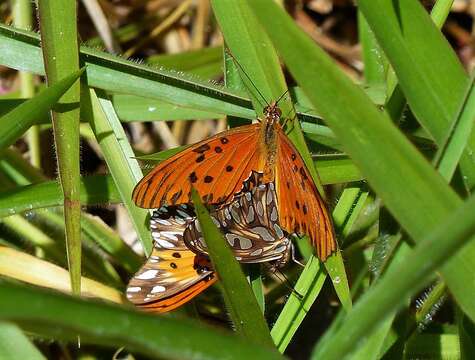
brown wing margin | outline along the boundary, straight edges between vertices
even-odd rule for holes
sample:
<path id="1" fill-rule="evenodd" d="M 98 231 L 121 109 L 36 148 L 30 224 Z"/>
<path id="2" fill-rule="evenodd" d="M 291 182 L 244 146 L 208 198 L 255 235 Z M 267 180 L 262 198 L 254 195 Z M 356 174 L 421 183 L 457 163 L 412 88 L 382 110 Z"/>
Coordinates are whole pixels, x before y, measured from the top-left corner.
<path id="1" fill-rule="evenodd" d="M 225 202 L 232 198 L 233 194 L 240 190 L 243 182 L 258 165 L 259 156 L 257 143 L 260 124 L 251 124 L 226 131 L 204 140 L 175 155 L 158 165 L 138 183 L 133 192 L 132 198 L 137 205 L 144 208 L 158 208 L 165 204 L 171 205 L 191 202 L 190 191 L 192 185 L 207 203 L 214 204 Z"/>
<path id="2" fill-rule="evenodd" d="M 323 261 L 337 248 L 332 222 L 325 204 L 312 180 L 311 176 L 300 155 L 291 142 L 286 136 L 283 131 L 280 131 L 278 140 L 276 182 L 280 218 L 281 226 L 290 233 L 294 232 L 300 235 L 308 235 L 312 243 L 316 248 L 318 257 Z"/>

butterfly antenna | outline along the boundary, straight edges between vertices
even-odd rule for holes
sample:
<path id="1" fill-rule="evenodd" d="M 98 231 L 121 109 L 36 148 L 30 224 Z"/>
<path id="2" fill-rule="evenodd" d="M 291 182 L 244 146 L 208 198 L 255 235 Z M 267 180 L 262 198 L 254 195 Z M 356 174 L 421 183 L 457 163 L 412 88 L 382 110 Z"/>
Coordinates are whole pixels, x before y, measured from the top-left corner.
<path id="1" fill-rule="evenodd" d="M 276 104 L 278 104 L 280 100 L 281 100 L 283 99 L 285 95 L 289 93 L 289 92 L 288 88 L 276 101 Z"/>
<path id="2" fill-rule="evenodd" d="M 296 291 L 294 287 L 292 285 L 289 280 L 283 272 L 278 268 L 274 266 L 267 263 L 264 263 L 266 266 L 271 272 L 273 274 L 282 282 L 287 289 L 288 289 L 300 299 L 300 300 L 303 299 L 303 295 Z"/>
<path id="3" fill-rule="evenodd" d="M 249 76 L 241 65 L 229 50 L 230 49 L 226 48 L 226 52 L 230 55 L 235 63 L 248 80 L 250 82 L 257 93 L 262 99 L 264 101 L 265 105 L 269 106 L 270 105 L 267 101 L 263 94 L 262 94 Z M 260 104 L 260 105 L 264 107 L 262 103 L 258 100 Z"/>

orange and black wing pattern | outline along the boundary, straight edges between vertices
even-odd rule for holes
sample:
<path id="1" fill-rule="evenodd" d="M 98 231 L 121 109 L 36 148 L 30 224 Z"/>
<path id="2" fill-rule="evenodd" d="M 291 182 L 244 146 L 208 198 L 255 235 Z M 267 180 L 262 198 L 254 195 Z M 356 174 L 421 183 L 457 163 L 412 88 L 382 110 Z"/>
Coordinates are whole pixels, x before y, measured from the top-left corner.
<path id="1" fill-rule="evenodd" d="M 294 232 L 299 235 L 308 235 L 312 243 L 316 247 L 318 256 L 323 262 L 337 247 L 336 241 L 330 216 L 323 200 L 320 195 L 302 158 L 282 129 L 278 128 L 278 132 L 276 174 L 276 184 L 279 209 L 280 223 L 283 229 L 290 233 Z"/>
<path id="2" fill-rule="evenodd" d="M 194 213 L 189 214 L 189 209 L 186 205 L 171 209 L 164 208 L 155 212 L 151 220 L 151 228 L 154 241 L 154 248 L 146 263 L 134 276 L 129 282 L 126 292 L 126 296 L 135 306 L 146 311 L 155 312 L 168 312 L 184 304 L 216 282 L 217 277 L 207 256 L 198 255 L 187 248 L 183 240 L 183 233 L 188 223 L 194 219 Z"/>
<path id="3" fill-rule="evenodd" d="M 186 203 L 191 203 L 191 186 L 195 188 L 206 203 L 212 204 L 225 203 L 231 201 L 234 194 L 240 191 L 243 183 L 250 175 L 252 170 L 257 169 L 259 162 L 259 153 L 257 144 L 260 124 L 253 124 L 236 128 L 218 134 L 194 145 L 175 155 L 158 165 L 138 183 L 133 192 L 132 198 L 137 205 L 144 208 L 159 208 L 164 205 L 172 205 Z"/>

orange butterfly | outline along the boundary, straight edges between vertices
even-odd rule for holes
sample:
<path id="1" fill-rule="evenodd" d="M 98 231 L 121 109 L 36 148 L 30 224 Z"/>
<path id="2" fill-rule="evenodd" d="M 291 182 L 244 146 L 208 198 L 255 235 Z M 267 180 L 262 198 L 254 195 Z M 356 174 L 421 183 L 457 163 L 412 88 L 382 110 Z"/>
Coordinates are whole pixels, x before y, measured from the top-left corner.
<path id="1" fill-rule="evenodd" d="M 325 260 L 337 247 L 331 221 L 325 205 L 300 155 L 280 125 L 281 111 L 275 102 L 264 108 L 265 119 L 258 119 L 259 123 L 239 127 L 228 130 L 200 142 L 171 157 L 157 166 L 138 183 L 133 192 L 133 199 L 138 206 L 145 208 L 159 208 L 166 204 L 170 205 L 191 203 L 191 186 L 195 188 L 207 204 L 225 204 L 231 202 L 235 194 L 241 191 L 244 181 L 249 178 L 253 171 L 262 174 L 262 183 L 274 182 L 276 187 L 279 214 L 282 228 L 289 233 L 295 233 L 299 235 L 308 235 L 316 248 L 320 259 Z"/>
<path id="2" fill-rule="evenodd" d="M 150 224 L 154 243 L 153 251 L 145 264 L 130 281 L 126 292 L 128 299 L 138 307 L 148 311 L 159 312 L 167 312 L 185 303 L 217 281 L 217 277 L 207 256 L 207 248 L 201 233 L 199 223 L 191 206 L 184 204 L 177 206 L 163 207 L 153 213 Z M 273 267 L 281 267 L 291 258 L 292 244 L 287 234 L 279 227 L 279 219 L 276 207 L 276 196 L 274 183 L 258 185 L 251 190 L 237 194 L 233 202 L 211 213 L 212 219 L 221 230 L 238 260 L 245 263 L 273 262 Z"/>

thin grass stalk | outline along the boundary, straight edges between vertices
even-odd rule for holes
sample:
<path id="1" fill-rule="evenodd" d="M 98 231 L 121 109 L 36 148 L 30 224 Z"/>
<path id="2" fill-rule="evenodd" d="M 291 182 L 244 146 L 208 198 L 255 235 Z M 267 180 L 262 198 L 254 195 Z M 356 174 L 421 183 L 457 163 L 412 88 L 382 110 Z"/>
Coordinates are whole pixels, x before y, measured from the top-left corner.
<path id="1" fill-rule="evenodd" d="M 81 257 L 80 216 L 81 212 L 79 182 L 80 177 L 79 158 L 79 108 L 77 104 L 80 98 L 80 85 L 76 82 L 61 99 L 61 107 L 52 112 L 53 127 L 58 165 L 59 178 L 64 197 L 64 210 L 66 230 L 67 255 L 73 294 L 80 294 L 81 280 Z M 49 86 L 53 85 L 68 75 L 79 70 L 79 51 L 77 37 L 77 6 L 76 1 L 60 0 L 56 1 L 48 0 L 39 0 L 38 5 L 44 63 L 47 81 Z"/>
<path id="2" fill-rule="evenodd" d="M 15 27 L 27 30 L 32 30 L 32 2 L 29 0 L 12 0 L 12 8 L 14 23 Z M 31 127 L 27 134 L 27 139 L 30 155 L 32 165 L 40 169 L 41 165 L 41 154 L 40 131 L 40 127 L 37 125 Z M 35 93 L 34 82 L 34 76 L 31 72 L 21 71 L 19 72 L 21 87 L 21 98 L 29 98 L 33 97 Z"/>

